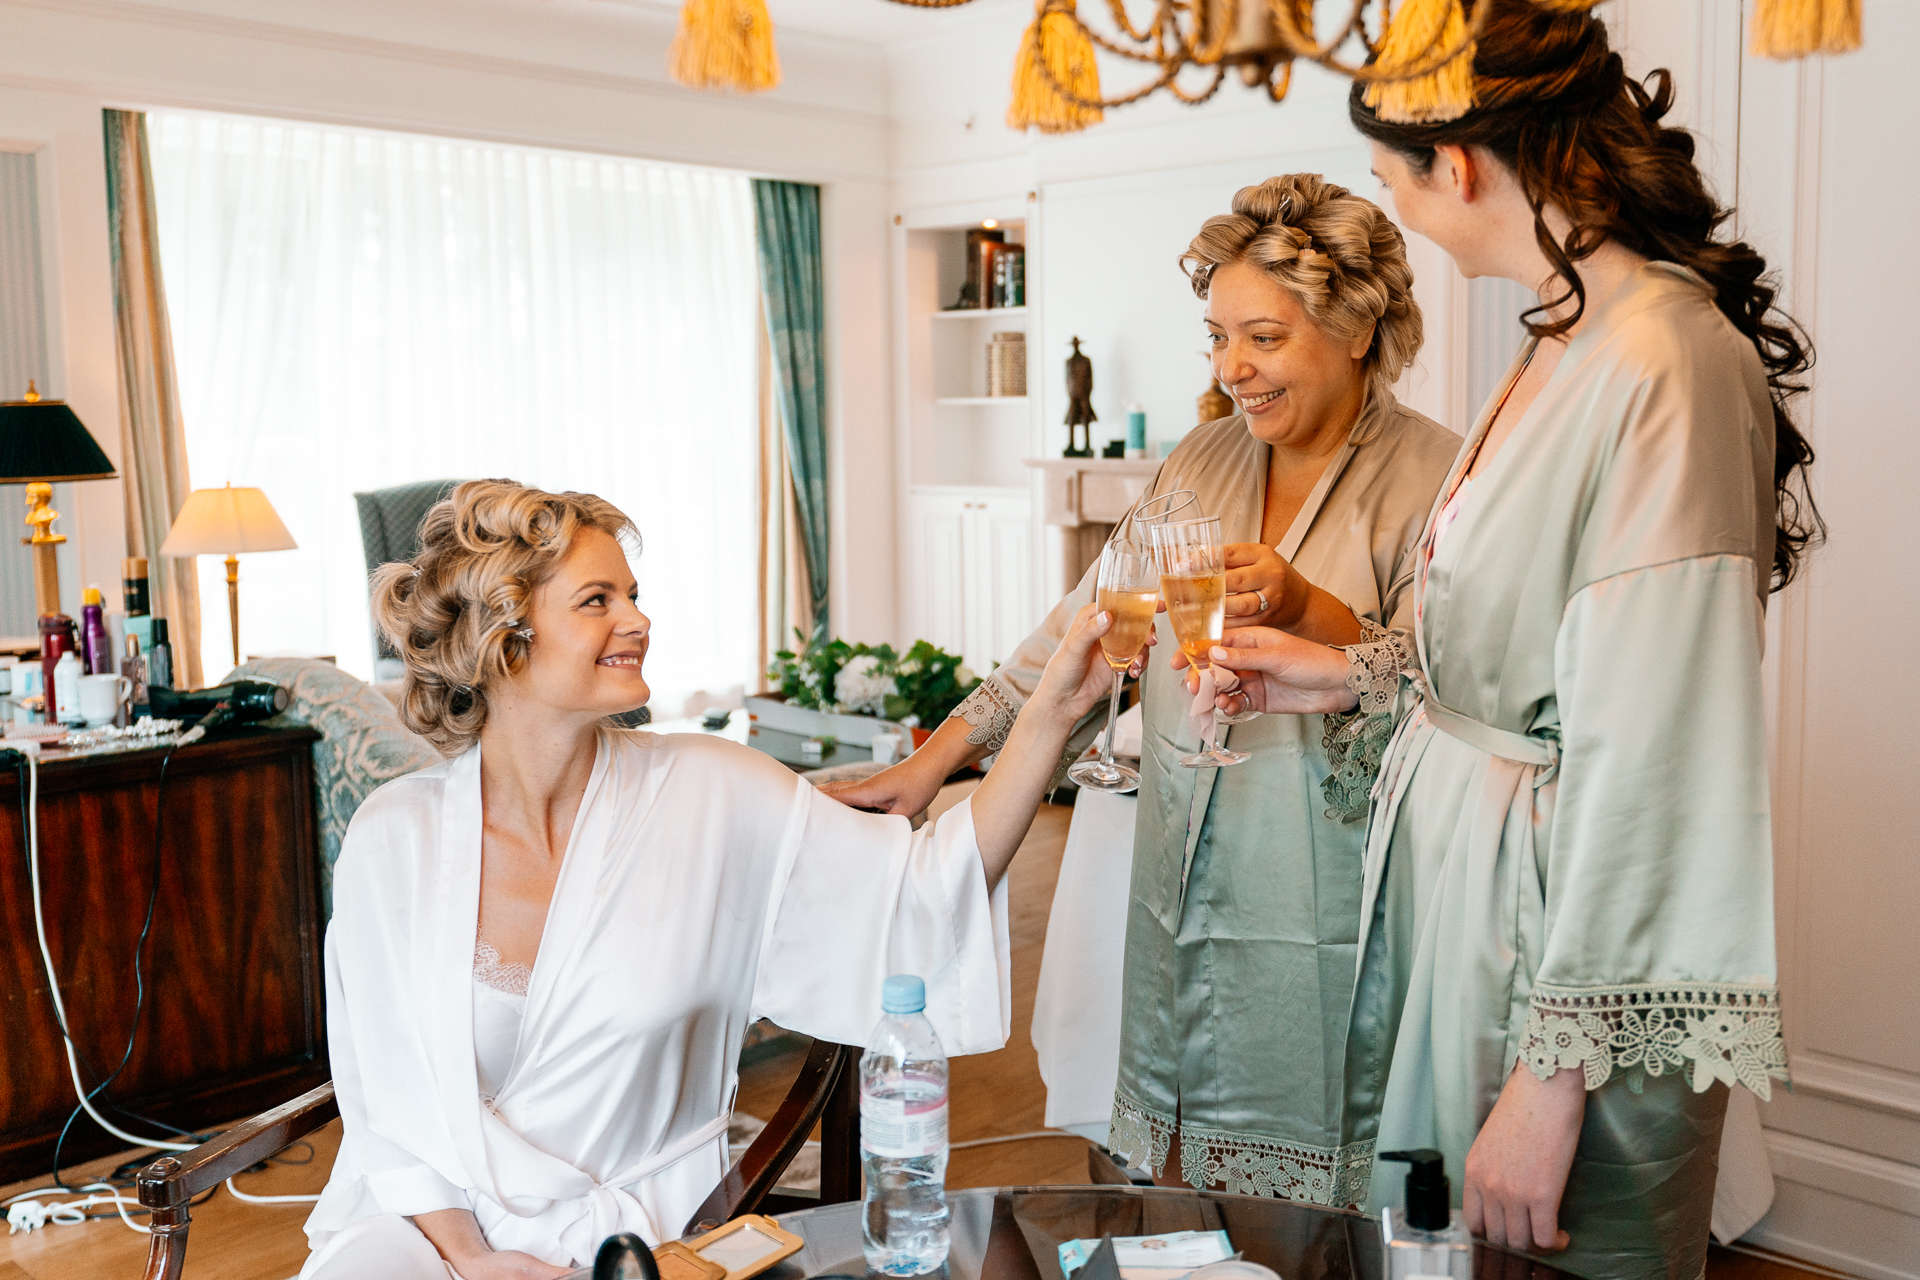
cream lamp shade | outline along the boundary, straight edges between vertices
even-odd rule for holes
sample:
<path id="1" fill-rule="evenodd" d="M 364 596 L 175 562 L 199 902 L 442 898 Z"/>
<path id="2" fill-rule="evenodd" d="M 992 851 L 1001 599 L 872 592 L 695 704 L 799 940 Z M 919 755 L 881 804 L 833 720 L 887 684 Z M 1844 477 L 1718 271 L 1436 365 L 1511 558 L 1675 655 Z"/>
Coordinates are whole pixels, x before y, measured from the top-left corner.
<path id="1" fill-rule="evenodd" d="M 238 554 L 297 549 L 297 544 L 260 488 L 230 486 L 219 488 L 194 490 L 176 518 L 158 554 L 167 557 L 191 557 L 203 554 L 220 554 L 226 557 L 227 581 L 233 661 L 237 667 L 240 662 L 238 607 Z"/>
<path id="2" fill-rule="evenodd" d="M 260 488 L 227 486 L 222 488 L 194 490 L 173 523 L 158 554 L 170 557 L 189 557 L 204 554 L 235 555 L 246 553 L 297 549 L 297 544 Z"/>

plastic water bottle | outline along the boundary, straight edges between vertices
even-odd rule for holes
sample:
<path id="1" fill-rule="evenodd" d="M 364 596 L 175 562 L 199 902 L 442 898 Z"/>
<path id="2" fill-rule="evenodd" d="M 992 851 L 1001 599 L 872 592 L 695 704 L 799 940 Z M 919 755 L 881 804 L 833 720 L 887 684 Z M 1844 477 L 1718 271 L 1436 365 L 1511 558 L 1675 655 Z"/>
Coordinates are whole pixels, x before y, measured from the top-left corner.
<path id="1" fill-rule="evenodd" d="M 863 1210 L 863 1247 L 870 1270 L 892 1276 L 914 1276 L 938 1270 L 949 1256 L 950 1233 L 944 1181 L 948 1157 L 948 1062 L 934 1029 L 925 1016 L 925 989 L 922 978 L 897 974 L 883 983 L 883 1015 L 860 1062 L 862 1156 L 865 1179 Z"/>

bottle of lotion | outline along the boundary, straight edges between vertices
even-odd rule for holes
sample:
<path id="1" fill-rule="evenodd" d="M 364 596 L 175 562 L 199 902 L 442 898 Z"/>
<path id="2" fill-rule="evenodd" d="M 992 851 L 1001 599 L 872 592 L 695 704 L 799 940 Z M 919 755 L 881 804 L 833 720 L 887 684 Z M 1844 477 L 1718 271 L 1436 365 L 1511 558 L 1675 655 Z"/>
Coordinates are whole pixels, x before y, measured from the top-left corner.
<path id="1" fill-rule="evenodd" d="M 55 666 L 54 692 L 49 722 L 70 725 L 84 725 L 85 719 L 81 712 L 79 698 L 79 681 L 84 667 L 77 655 L 70 650 L 61 655 Z"/>
<path id="2" fill-rule="evenodd" d="M 1406 1177 L 1404 1207 L 1397 1210 L 1389 1206 L 1382 1214 L 1387 1280 L 1471 1280 L 1473 1241 L 1460 1212 L 1453 1209 L 1442 1153 L 1429 1149 L 1381 1153 L 1381 1160 L 1408 1162 L 1411 1166 Z"/>

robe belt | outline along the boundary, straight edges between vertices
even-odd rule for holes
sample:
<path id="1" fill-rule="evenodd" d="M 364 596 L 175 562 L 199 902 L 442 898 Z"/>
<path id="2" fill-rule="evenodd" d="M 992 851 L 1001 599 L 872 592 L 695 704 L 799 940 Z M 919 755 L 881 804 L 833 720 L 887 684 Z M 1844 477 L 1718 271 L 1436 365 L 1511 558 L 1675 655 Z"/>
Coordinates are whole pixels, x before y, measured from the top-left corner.
<path id="1" fill-rule="evenodd" d="M 1422 696 L 1427 717 L 1437 728 L 1467 745 L 1484 752 L 1519 764 L 1537 766 L 1546 771 L 1535 782 L 1536 787 L 1544 782 L 1556 768 L 1560 758 L 1559 743 L 1555 739 L 1526 735 L 1488 725 L 1444 706 L 1433 695 L 1429 684 L 1415 672 L 1406 672 Z"/>
<path id="2" fill-rule="evenodd" d="M 671 1237 L 681 1224 L 657 1224 L 627 1187 L 657 1175 L 716 1141 L 727 1132 L 730 1114 L 725 1112 L 667 1147 L 593 1187 L 588 1193 L 568 1203 L 579 1208 L 559 1233 L 562 1246 L 578 1261 L 591 1262 L 602 1240 L 622 1230 L 638 1230 L 655 1245 Z M 580 1235 L 583 1225 L 588 1234 Z"/>

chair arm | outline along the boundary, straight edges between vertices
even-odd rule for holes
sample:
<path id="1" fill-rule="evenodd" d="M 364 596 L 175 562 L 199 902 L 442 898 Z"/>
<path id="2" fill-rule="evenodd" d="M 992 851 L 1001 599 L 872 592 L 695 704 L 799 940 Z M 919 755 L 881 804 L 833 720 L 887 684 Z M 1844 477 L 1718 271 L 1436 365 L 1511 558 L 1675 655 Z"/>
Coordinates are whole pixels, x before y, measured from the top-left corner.
<path id="1" fill-rule="evenodd" d="M 849 1072 L 857 1071 L 859 1049 L 815 1039 L 794 1082 L 771 1121 L 749 1147 L 738 1164 L 729 1170 L 688 1222 L 684 1235 L 712 1228 L 744 1213 L 754 1212 L 795 1158 Z"/>
<path id="2" fill-rule="evenodd" d="M 331 1081 L 222 1133 L 182 1155 L 161 1157 L 142 1170 L 136 1178 L 138 1199 L 150 1212 L 151 1242 L 145 1280 L 179 1280 L 183 1269 L 190 1215 L 187 1207 L 194 1197 L 271 1156 L 335 1118 L 340 1113 Z"/>

